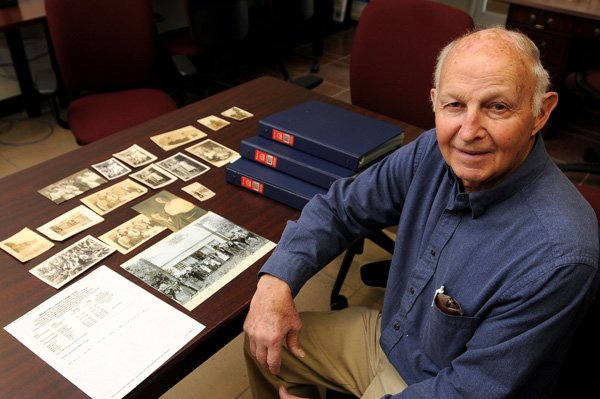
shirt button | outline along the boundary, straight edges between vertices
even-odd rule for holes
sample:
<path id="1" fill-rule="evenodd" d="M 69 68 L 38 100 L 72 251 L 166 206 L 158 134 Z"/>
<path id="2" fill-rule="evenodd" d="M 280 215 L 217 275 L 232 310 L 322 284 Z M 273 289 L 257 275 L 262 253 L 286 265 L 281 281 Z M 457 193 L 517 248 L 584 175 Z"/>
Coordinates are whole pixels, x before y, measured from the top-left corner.
<path id="1" fill-rule="evenodd" d="M 409 290 L 410 294 L 413 295 L 415 294 L 415 288 L 413 287 L 412 286 Z"/>
<path id="2" fill-rule="evenodd" d="M 431 256 L 435 257 L 436 256 L 436 252 L 433 248 L 430 252 Z"/>
<path id="3" fill-rule="evenodd" d="M 398 331 L 400 329 L 400 325 L 397 321 L 393 326 L 394 330 Z"/>

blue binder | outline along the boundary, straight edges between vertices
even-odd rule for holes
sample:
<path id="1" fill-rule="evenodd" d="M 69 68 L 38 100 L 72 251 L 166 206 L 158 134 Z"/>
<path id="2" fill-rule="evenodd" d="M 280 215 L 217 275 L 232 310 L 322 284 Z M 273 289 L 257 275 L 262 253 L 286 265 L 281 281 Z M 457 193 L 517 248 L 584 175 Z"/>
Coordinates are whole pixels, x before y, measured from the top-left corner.
<path id="1" fill-rule="evenodd" d="M 255 162 L 242 158 L 240 158 L 226 166 L 226 182 L 242 187 L 261 195 L 283 203 L 299 210 L 316 194 L 325 194 L 327 190 Z"/>
<path id="2" fill-rule="evenodd" d="M 390 153 L 401 145 L 404 137 L 403 128 L 380 120 L 329 104 L 317 101 L 309 101 L 268 116 L 259 121 L 259 135 L 321 158 L 355 171 L 364 167 Z"/>
<path id="3" fill-rule="evenodd" d="M 329 188 L 334 181 L 340 178 L 351 176 L 356 173 L 349 169 L 287 146 L 259 136 L 255 136 L 241 141 L 240 146 L 240 154 L 245 158 L 254 161 L 324 188 Z"/>

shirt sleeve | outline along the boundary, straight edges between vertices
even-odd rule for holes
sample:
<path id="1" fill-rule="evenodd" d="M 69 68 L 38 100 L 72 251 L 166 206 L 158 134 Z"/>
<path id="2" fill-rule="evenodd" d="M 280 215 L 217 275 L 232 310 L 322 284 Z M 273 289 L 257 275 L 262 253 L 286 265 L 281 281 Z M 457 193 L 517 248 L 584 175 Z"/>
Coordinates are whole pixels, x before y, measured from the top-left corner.
<path id="1" fill-rule="evenodd" d="M 559 362 L 570 341 L 568 331 L 574 331 L 573 323 L 578 322 L 591 298 L 590 294 L 596 287 L 596 268 L 583 264 L 568 264 L 550 267 L 543 272 L 537 272 L 520 281 L 502 295 L 502 299 L 482 322 L 468 343 L 465 352 L 456 358 L 449 367 L 443 369 L 433 377 L 411 385 L 401 393 L 383 397 L 400 399 L 413 398 L 505 398 L 518 396 L 522 384 L 530 378 L 532 373 L 544 373 L 544 369 L 539 367 L 543 360 L 554 358 Z M 548 387 L 538 387 L 542 396 Z M 550 375 L 545 381 L 552 385 Z"/>
<path id="2" fill-rule="evenodd" d="M 327 194 L 315 196 L 303 209 L 300 218 L 296 221 L 289 221 L 274 252 L 258 274 L 267 273 L 286 281 L 295 296 L 305 282 L 358 238 L 398 223 L 405 193 L 409 186 L 416 152 L 420 139 L 397 150 L 386 158 L 366 169 L 356 177 L 343 179 L 334 182 Z"/>

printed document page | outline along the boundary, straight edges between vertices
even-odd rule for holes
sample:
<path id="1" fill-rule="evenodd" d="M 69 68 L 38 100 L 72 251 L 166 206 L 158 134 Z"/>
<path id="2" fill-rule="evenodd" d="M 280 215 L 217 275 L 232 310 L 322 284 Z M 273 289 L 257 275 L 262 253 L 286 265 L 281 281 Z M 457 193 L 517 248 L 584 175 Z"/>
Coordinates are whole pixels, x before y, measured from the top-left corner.
<path id="1" fill-rule="evenodd" d="M 93 398 L 121 398 L 127 394 L 193 338 L 203 330 L 204 326 L 182 312 L 162 301 L 106 266 L 101 266 L 79 281 L 67 287 L 29 312 L 5 327 L 7 331 L 89 396 Z"/>

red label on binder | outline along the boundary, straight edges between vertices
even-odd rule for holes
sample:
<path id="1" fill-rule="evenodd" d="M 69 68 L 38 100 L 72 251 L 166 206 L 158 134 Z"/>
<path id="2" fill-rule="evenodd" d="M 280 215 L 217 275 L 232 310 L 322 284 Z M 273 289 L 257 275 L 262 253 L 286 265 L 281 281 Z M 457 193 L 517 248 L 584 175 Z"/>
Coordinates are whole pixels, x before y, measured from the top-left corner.
<path id="1" fill-rule="evenodd" d="M 264 185 L 261 183 L 253 180 L 244 176 L 241 176 L 241 186 L 250 190 L 263 194 Z"/>
<path id="2" fill-rule="evenodd" d="M 275 156 L 264 152 L 259 150 L 255 150 L 254 159 L 254 160 L 258 162 L 274 168 L 276 168 L 278 158 Z"/>
<path id="3" fill-rule="evenodd" d="M 290 134 L 280 131 L 276 129 L 272 129 L 272 139 L 274 140 L 290 146 L 294 146 L 294 136 Z"/>

